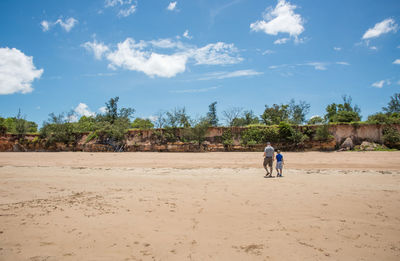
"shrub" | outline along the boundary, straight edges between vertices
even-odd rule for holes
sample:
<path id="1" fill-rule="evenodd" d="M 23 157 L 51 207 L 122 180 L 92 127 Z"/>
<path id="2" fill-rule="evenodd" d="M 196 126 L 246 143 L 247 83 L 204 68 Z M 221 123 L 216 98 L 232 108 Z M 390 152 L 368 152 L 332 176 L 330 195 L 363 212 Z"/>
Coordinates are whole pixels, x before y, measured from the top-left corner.
<path id="1" fill-rule="evenodd" d="M 278 127 L 278 129 L 279 137 L 281 141 L 290 141 L 291 138 L 293 134 L 294 130 L 291 125 L 285 122 L 281 122 Z"/>
<path id="2" fill-rule="evenodd" d="M 383 140 L 384 144 L 390 148 L 400 148 L 400 134 L 398 130 L 396 128 L 392 127 L 385 127 L 383 131 Z"/>
<path id="3" fill-rule="evenodd" d="M 233 145 L 233 138 L 232 131 L 229 129 L 227 129 L 223 132 L 222 137 L 222 141 L 223 145 L 227 146 L 232 145 Z"/>
<path id="4" fill-rule="evenodd" d="M 87 143 L 93 140 L 94 139 L 98 138 L 98 134 L 95 132 L 91 132 L 87 137 L 85 143 Z"/>
<path id="5" fill-rule="evenodd" d="M 258 144 L 262 143 L 263 139 L 263 128 L 255 127 L 250 127 L 242 132 L 241 134 L 241 138 L 242 142 L 244 145 L 251 144 Z"/>
<path id="6" fill-rule="evenodd" d="M 327 141 L 333 138 L 333 137 L 329 132 L 329 126 L 327 125 L 321 125 L 316 129 L 315 140 L 320 141 Z"/>

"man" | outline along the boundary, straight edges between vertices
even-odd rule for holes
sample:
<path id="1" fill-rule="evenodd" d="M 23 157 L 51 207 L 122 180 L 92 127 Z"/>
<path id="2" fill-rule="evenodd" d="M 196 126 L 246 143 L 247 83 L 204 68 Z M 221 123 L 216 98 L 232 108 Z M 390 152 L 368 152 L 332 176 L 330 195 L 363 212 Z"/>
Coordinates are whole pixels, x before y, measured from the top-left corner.
<path id="1" fill-rule="evenodd" d="M 267 142 L 267 145 L 264 150 L 264 160 L 263 165 L 267 173 L 264 177 L 272 177 L 272 173 L 274 157 L 274 149 L 271 145 L 270 142 Z M 268 171 L 268 165 L 270 169 L 270 171 Z"/>

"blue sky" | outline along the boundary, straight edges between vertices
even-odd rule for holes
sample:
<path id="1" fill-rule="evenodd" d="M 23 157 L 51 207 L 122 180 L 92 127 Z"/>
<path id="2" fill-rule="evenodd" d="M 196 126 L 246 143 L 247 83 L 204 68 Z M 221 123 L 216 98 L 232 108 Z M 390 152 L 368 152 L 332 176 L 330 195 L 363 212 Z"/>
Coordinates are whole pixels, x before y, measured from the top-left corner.
<path id="1" fill-rule="evenodd" d="M 27 118 L 40 123 L 48 118 L 48 114 L 75 110 L 78 115 L 90 115 L 99 112 L 109 98 L 120 96 L 120 105 L 136 108 L 135 117 L 150 117 L 160 110 L 167 110 L 184 106 L 192 116 L 205 114 L 210 103 L 217 101 L 218 113 L 233 107 L 251 108 L 258 116 L 263 112 L 265 104 L 284 103 L 291 99 L 304 100 L 312 104 L 308 117 L 324 114 L 326 105 L 333 102 L 341 102 L 341 95 L 351 95 L 354 103 L 359 105 L 364 119 L 369 115 L 378 111 L 389 101 L 389 97 L 400 90 L 400 0 L 337 0 L 333 1 L 279 0 L 254 1 L 248 0 L 137 0 L 59 1 L 1 0 L 0 5 L 0 117 L 15 116 L 20 108 Z"/>

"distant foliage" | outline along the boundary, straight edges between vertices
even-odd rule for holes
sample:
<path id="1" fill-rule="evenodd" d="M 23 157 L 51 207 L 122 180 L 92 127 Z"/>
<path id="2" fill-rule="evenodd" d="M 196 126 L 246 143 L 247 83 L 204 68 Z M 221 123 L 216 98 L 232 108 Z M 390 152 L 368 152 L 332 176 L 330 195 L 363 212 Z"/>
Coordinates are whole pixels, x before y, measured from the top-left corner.
<path id="1" fill-rule="evenodd" d="M 214 102 L 209 105 L 209 110 L 206 117 L 208 121 L 210 126 L 214 126 L 214 127 L 218 126 L 218 120 L 219 122 L 217 115 L 217 111 L 216 106 L 217 102 Z"/>
<path id="2" fill-rule="evenodd" d="M 38 125 L 35 122 L 31 121 L 27 121 L 23 115 L 22 117 L 22 114 L 20 110 L 19 111 L 16 117 L 2 118 L 0 116 L 0 135 L 3 131 L 4 135 L 6 132 L 14 134 L 23 135 L 29 133 L 36 133 Z"/>
<path id="3" fill-rule="evenodd" d="M 274 104 L 270 107 L 266 104 L 264 112 L 261 116 L 262 122 L 267 125 L 277 125 L 283 122 L 299 125 L 305 123 L 306 116 L 309 112 L 310 108 L 310 104 L 300 100 L 297 104 L 293 98 L 288 104 L 284 104 L 278 105 L 279 104 Z"/>
<path id="4" fill-rule="evenodd" d="M 242 114 L 242 116 L 237 118 L 233 119 L 232 124 L 232 126 L 240 127 L 241 126 L 246 126 L 255 124 L 259 124 L 259 120 L 257 116 L 251 110 L 249 111 L 244 111 Z"/>
<path id="5" fill-rule="evenodd" d="M 131 127 L 131 128 L 136 129 L 150 129 L 154 128 L 154 124 L 148 119 L 137 118 L 132 122 Z"/>
<path id="6" fill-rule="evenodd" d="M 390 148 L 395 148 L 400 149 L 400 134 L 398 130 L 396 128 L 392 127 L 385 127 L 383 131 L 383 141 L 386 146 Z"/>
<path id="7" fill-rule="evenodd" d="M 270 127 L 250 127 L 242 132 L 241 135 L 242 142 L 244 145 L 259 144 L 264 144 L 267 142 L 275 142 L 279 141 L 279 137 L 278 128 L 272 126 Z"/>
<path id="8" fill-rule="evenodd" d="M 327 125 L 320 125 L 316 130 L 315 137 L 314 139 L 318 141 L 327 141 L 333 138 L 329 131 L 329 126 Z"/>
<path id="9" fill-rule="evenodd" d="M 369 116 L 367 121 L 368 123 L 381 124 L 400 124 L 400 113 L 397 112 L 393 113 L 384 113 L 380 112 Z"/>
<path id="10" fill-rule="evenodd" d="M 311 118 L 310 119 L 307 123 L 307 124 L 311 125 L 322 124 L 326 121 L 321 117 L 319 116 L 315 116 Z"/>
<path id="11" fill-rule="evenodd" d="M 339 122 L 337 123 L 357 122 L 361 120 L 360 110 L 358 106 L 356 105 L 352 106 L 352 100 L 351 96 L 343 96 L 343 103 L 339 104 L 333 103 L 327 106 L 326 109 L 325 120 L 328 122 L 332 123 Z"/>
<path id="12" fill-rule="evenodd" d="M 395 113 L 400 113 L 400 93 L 396 93 L 389 99 L 391 99 L 388 104 L 387 106 L 382 108 L 385 112 L 390 114 Z"/>
<path id="13" fill-rule="evenodd" d="M 230 129 L 227 129 L 223 132 L 222 137 L 222 141 L 223 145 L 228 146 L 234 145 L 233 144 L 233 138 L 232 131 Z"/>

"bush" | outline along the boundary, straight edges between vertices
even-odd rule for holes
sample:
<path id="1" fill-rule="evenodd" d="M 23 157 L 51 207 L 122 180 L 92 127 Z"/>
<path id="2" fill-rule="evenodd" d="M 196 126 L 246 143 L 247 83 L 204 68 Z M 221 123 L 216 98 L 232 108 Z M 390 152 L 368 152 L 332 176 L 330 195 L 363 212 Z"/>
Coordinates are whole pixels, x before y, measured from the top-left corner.
<path id="1" fill-rule="evenodd" d="M 400 134 L 398 130 L 396 128 L 392 127 L 385 127 L 383 131 L 383 141 L 386 146 L 390 148 L 395 148 L 399 149 L 400 147 Z"/>
<path id="2" fill-rule="evenodd" d="M 290 141 L 293 134 L 294 130 L 291 125 L 285 122 L 281 122 L 278 127 L 279 139 L 282 141 Z"/>
<path id="3" fill-rule="evenodd" d="M 223 145 L 228 146 L 233 145 L 233 138 L 232 131 L 229 129 L 227 129 L 223 132 L 222 137 L 222 141 Z"/>
<path id="4" fill-rule="evenodd" d="M 98 134 L 95 132 L 91 132 L 87 137 L 85 143 L 87 143 L 93 140 L 94 139 L 98 138 Z"/>
<path id="5" fill-rule="evenodd" d="M 329 126 L 327 125 L 321 125 L 316 129 L 315 140 L 320 141 L 327 141 L 333 138 L 333 137 L 329 132 Z"/>

